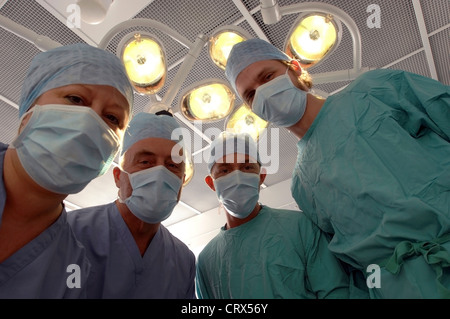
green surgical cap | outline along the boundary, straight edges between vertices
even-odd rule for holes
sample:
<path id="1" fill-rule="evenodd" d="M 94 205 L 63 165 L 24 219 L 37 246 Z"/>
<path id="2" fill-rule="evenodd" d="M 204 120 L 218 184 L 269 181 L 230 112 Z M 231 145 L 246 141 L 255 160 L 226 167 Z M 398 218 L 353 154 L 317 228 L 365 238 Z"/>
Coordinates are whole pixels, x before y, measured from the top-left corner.
<path id="1" fill-rule="evenodd" d="M 255 160 L 261 165 L 259 154 L 257 148 L 257 144 L 251 136 L 247 133 L 239 133 L 223 132 L 219 136 L 214 139 L 210 146 L 210 156 L 208 160 L 208 169 L 210 173 L 213 166 L 217 161 L 222 159 L 223 157 L 227 155 L 236 153 L 249 155 L 249 157 Z"/>
<path id="2" fill-rule="evenodd" d="M 151 113 L 141 112 L 134 115 L 130 122 L 124 135 L 123 143 L 121 152 L 121 156 L 134 144 L 139 141 L 148 138 L 162 138 L 176 142 L 182 147 L 184 146 L 182 131 L 177 121 L 172 116 L 163 114 L 162 115 L 158 115 Z"/>
<path id="3" fill-rule="evenodd" d="M 236 80 L 241 71 L 251 64 L 263 60 L 276 60 L 291 61 L 292 59 L 286 54 L 265 40 L 255 38 L 240 42 L 234 45 L 231 50 L 226 64 L 225 75 L 236 93 L 239 96 L 235 86 Z"/>
<path id="4" fill-rule="evenodd" d="M 133 98 L 133 88 L 129 80 L 123 65 L 118 57 L 111 52 L 82 43 L 78 43 L 70 45 L 63 46 L 40 53 L 34 57 L 30 65 L 23 84 L 19 108 L 19 117 L 21 117 L 32 105 L 39 96 L 49 90 L 67 85 L 76 84 L 99 85 L 108 85 L 116 88 L 127 100 L 132 114 Z"/>

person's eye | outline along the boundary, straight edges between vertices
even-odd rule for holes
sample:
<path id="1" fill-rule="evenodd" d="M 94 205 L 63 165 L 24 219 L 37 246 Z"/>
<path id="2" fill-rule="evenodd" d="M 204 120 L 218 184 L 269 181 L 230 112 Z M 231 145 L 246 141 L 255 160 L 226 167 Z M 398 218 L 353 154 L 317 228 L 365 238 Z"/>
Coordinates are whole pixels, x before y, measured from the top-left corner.
<path id="1" fill-rule="evenodd" d="M 181 165 L 173 163 L 169 163 L 167 164 L 168 168 L 179 170 L 181 167 Z"/>
<path id="2" fill-rule="evenodd" d="M 274 73 L 270 72 L 272 73 L 267 73 L 265 77 L 264 76 L 265 82 L 267 82 L 273 79 L 274 75 Z"/>
<path id="3" fill-rule="evenodd" d="M 86 105 L 84 99 L 76 95 L 69 95 L 65 97 L 66 100 L 70 102 L 68 103 L 75 105 L 84 106 Z"/>
<path id="4" fill-rule="evenodd" d="M 183 166 L 180 162 L 180 164 L 174 163 L 168 163 L 167 165 L 166 163 L 166 168 L 170 171 L 176 175 L 180 177 L 182 177 L 183 170 Z"/>
<path id="5" fill-rule="evenodd" d="M 229 170 L 224 168 L 225 169 L 218 169 L 214 172 L 214 176 L 212 176 L 216 179 L 223 176 L 228 174 L 229 172 Z"/>
<path id="6" fill-rule="evenodd" d="M 114 115 L 110 114 L 106 114 L 104 117 L 112 124 L 116 126 L 120 126 L 120 122 L 119 118 Z"/>

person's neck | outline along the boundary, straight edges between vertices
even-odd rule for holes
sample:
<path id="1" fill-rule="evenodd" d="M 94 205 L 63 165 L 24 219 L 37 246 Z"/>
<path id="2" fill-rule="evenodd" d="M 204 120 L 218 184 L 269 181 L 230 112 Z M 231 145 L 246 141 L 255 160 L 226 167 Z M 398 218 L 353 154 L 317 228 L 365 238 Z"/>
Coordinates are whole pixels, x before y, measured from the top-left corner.
<path id="1" fill-rule="evenodd" d="M 123 219 L 128 227 L 139 249 L 142 257 L 144 255 L 146 250 L 160 227 L 160 223 L 153 224 L 147 223 L 141 220 L 132 213 L 129 209 L 127 205 L 116 200 L 115 202 Z"/>
<path id="2" fill-rule="evenodd" d="M 263 206 L 258 203 L 257 204 L 253 210 L 246 218 L 241 219 L 233 216 L 227 212 L 226 215 L 227 222 L 226 227 L 228 229 L 234 228 L 246 223 L 247 222 L 251 220 L 257 216 L 262 207 Z"/>
<path id="3" fill-rule="evenodd" d="M 309 129 L 316 118 L 326 100 L 326 99 L 316 96 L 312 94 L 307 94 L 307 102 L 305 112 L 300 121 L 295 124 L 287 129 L 299 139 L 303 138 L 303 137 Z"/>
<path id="4" fill-rule="evenodd" d="M 0 260 L 3 260 L 22 247 L 41 233 L 57 220 L 63 211 L 63 201 L 67 196 L 67 194 L 57 194 L 49 191 L 41 187 L 32 180 L 20 163 L 16 150 L 8 148 L 5 155 L 3 171 L 4 184 L 6 192 L 6 201 L 1 220 L 0 229 Z"/>

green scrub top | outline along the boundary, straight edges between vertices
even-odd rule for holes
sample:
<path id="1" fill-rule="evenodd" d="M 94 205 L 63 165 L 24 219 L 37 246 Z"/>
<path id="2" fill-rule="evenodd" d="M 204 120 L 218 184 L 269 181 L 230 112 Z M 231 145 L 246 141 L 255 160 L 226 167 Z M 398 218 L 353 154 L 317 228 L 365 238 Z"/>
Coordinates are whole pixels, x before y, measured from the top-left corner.
<path id="1" fill-rule="evenodd" d="M 369 289 L 373 298 L 450 298 L 450 240 L 450 91 L 450 87 L 432 79 L 415 74 L 397 70 L 375 70 L 365 73 L 336 95 L 328 97 L 317 117 L 305 135 L 298 143 L 298 158 L 293 174 L 291 192 L 299 206 L 322 230 L 333 235 L 329 247 L 340 259 L 369 275 L 368 267 L 375 264 L 381 267 L 381 287 Z"/>
<path id="2" fill-rule="evenodd" d="M 349 278 L 338 259 L 329 251 L 326 236 L 301 212 L 297 211 L 274 209 L 264 205 L 256 217 L 242 225 L 229 229 L 222 227 L 220 231 L 205 247 L 198 256 L 196 281 L 198 299 L 307 299 L 330 298 L 338 299 L 349 297 Z"/>

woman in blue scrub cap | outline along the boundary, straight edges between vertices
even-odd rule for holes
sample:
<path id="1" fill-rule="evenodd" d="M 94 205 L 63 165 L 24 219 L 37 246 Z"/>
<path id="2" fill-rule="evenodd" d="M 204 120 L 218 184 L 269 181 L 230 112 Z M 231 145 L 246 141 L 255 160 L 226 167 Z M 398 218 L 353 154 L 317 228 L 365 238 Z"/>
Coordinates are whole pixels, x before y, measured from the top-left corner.
<path id="1" fill-rule="evenodd" d="M 68 195 L 80 192 L 90 181 L 106 172 L 119 150 L 122 138 L 132 113 L 133 90 L 120 60 L 113 53 L 84 44 L 75 44 L 56 48 L 39 54 L 32 60 L 23 85 L 19 109 L 20 125 L 18 135 L 10 145 L 0 143 L 0 161 L 3 177 L 0 189 L 0 298 L 81 298 L 85 296 L 85 283 L 89 273 L 89 265 L 84 249 L 75 238 L 66 220 L 66 212 L 63 201 Z"/>
<path id="2" fill-rule="evenodd" d="M 292 195 L 300 208 L 324 231 L 333 236 L 328 248 L 339 258 L 364 274 L 371 298 L 450 298 L 450 86 L 430 78 L 400 70 L 380 69 L 366 72 L 338 93 L 323 99 L 312 94 L 302 76 L 304 72 L 297 60 L 293 60 L 273 45 L 260 39 L 252 39 L 236 44 L 231 51 L 226 66 L 226 76 L 238 94 L 258 116 L 280 127 L 285 127 L 298 138 L 298 155 L 291 186 Z"/>

